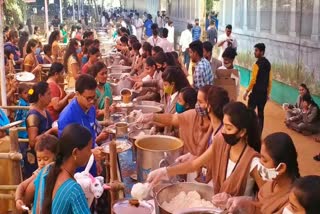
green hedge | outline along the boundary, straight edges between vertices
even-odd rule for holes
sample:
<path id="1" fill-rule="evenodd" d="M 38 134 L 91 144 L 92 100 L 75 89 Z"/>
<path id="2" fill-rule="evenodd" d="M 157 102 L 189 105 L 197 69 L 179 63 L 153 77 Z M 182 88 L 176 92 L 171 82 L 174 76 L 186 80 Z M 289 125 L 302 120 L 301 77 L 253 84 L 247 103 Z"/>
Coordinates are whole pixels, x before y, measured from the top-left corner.
<path id="1" fill-rule="evenodd" d="M 298 94 L 298 89 L 286 84 L 276 80 L 273 80 L 272 87 L 271 95 L 271 99 L 277 103 L 281 104 L 285 103 L 289 103 L 294 104 L 296 101 Z M 241 86 L 246 87 L 248 87 L 250 80 L 251 71 L 247 69 L 240 66 L 236 66 L 237 68 L 240 72 L 240 82 Z M 320 97 L 318 96 L 313 96 L 314 99 L 316 103 L 320 106 Z"/>

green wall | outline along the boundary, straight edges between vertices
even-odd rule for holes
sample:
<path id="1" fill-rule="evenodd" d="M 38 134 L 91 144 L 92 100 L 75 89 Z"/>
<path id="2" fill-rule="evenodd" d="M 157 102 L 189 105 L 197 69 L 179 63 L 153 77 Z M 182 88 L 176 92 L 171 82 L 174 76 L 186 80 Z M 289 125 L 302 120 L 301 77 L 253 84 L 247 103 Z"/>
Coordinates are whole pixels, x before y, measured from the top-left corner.
<path id="1" fill-rule="evenodd" d="M 281 104 L 286 103 L 294 104 L 296 101 L 298 94 L 298 89 L 283 83 L 276 80 L 273 80 L 272 87 L 271 95 L 271 99 L 277 103 Z M 241 86 L 246 87 L 249 85 L 250 79 L 251 71 L 245 68 L 238 66 L 236 66 L 237 68 L 240 72 L 240 82 Z M 316 103 L 320 106 L 320 97 L 318 96 L 313 96 L 314 99 Z"/>

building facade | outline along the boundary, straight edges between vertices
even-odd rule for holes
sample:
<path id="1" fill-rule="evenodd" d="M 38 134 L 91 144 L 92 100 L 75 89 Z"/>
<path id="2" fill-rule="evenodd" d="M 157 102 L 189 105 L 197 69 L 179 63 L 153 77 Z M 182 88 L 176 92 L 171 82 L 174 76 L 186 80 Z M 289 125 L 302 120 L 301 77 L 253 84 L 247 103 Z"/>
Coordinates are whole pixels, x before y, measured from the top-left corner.
<path id="1" fill-rule="evenodd" d="M 221 0 L 215 2 L 214 7 L 220 4 L 219 17 L 219 34 L 224 33 L 224 27 L 228 24 L 233 24 L 233 34 L 238 38 L 238 53 L 237 60 L 240 65 L 245 68 L 250 69 L 255 60 L 253 54 L 253 46 L 257 43 L 262 42 L 266 44 L 266 55 L 271 61 L 275 80 L 290 86 L 295 87 L 301 83 L 307 84 L 311 90 L 313 94 L 320 95 L 320 6 L 320 0 Z M 157 11 L 162 10 L 166 10 L 167 14 L 174 23 L 175 29 L 175 40 L 178 41 L 180 33 L 185 29 L 188 23 L 194 23 L 194 18 L 199 18 L 201 27 L 205 25 L 205 13 L 215 8 L 205 9 L 205 0 L 124 0 L 127 4 L 127 8 L 132 8 L 148 12 L 155 16 Z"/>
<path id="2" fill-rule="evenodd" d="M 255 59 L 253 57 L 253 45 L 259 42 L 264 42 L 266 45 L 266 55 L 273 64 L 274 79 L 278 80 L 283 83 L 296 87 L 299 83 L 306 83 L 314 94 L 320 95 L 320 30 L 320 0 L 221 0 L 220 18 L 220 29 L 222 32 L 227 24 L 233 24 L 233 32 L 238 40 L 238 62 L 246 68 L 250 68 Z"/>

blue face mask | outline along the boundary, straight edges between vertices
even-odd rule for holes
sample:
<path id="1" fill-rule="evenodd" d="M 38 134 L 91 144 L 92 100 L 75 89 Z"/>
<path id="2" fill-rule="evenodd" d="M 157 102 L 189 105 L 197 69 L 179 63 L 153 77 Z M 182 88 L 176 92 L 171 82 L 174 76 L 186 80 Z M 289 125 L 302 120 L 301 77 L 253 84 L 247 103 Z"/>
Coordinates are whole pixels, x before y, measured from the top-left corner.
<path id="1" fill-rule="evenodd" d="M 200 103 L 196 103 L 195 108 L 196 112 L 200 115 L 198 116 L 206 117 L 204 116 L 208 116 L 208 114 L 207 109 L 200 108 L 202 107 L 198 104 Z"/>
<path id="2" fill-rule="evenodd" d="M 39 48 L 37 48 L 35 53 L 37 54 L 35 55 L 40 55 L 41 51 L 41 49 Z"/>
<path id="3" fill-rule="evenodd" d="M 178 114 L 182 113 L 186 110 L 185 107 L 177 102 L 176 105 L 176 111 Z"/>

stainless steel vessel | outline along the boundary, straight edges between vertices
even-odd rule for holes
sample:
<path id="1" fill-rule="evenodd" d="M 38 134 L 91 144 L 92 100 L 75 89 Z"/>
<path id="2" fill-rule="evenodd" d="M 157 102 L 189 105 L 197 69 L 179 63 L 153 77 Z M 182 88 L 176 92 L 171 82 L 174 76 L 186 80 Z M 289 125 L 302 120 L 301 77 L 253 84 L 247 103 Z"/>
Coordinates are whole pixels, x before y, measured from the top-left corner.
<path id="1" fill-rule="evenodd" d="M 132 144 L 132 161 L 136 161 L 137 149 L 135 145 L 135 142 L 138 137 L 139 139 L 139 135 L 142 131 L 145 135 L 149 135 L 150 133 L 150 129 L 142 129 L 140 130 L 136 130 L 132 131 L 128 134 L 129 140 Z"/>
<path id="2" fill-rule="evenodd" d="M 200 194 L 201 198 L 211 202 L 212 198 L 213 194 L 214 194 L 213 187 L 210 186 L 206 184 L 198 183 L 186 182 L 182 182 L 184 183 L 177 183 L 165 186 L 166 187 L 161 188 L 158 192 L 154 193 L 154 197 L 156 213 L 159 214 L 171 214 L 171 213 L 163 209 L 161 206 L 165 201 L 169 202 L 181 192 L 183 191 L 187 193 L 191 191 L 196 191 Z"/>
<path id="3" fill-rule="evenodd" d="M 139 138 L 135 141 L 135 145 L 137 149 L 137 166 L 138 182 L 142 182 L 146 181 L 148 174 L 153 170 L 158 169 L 160 164 L 164 162 L 170 164 L 174 163 L 175 159 L 181 155 L 183 151 L 183 143 L 180 139 L 173 137 L 169 136 L 157 135 L 147 135 Z"/>

